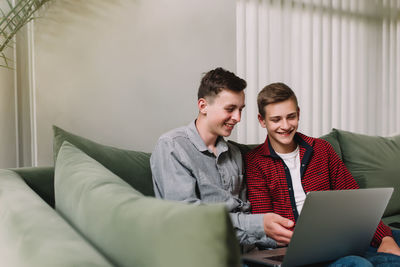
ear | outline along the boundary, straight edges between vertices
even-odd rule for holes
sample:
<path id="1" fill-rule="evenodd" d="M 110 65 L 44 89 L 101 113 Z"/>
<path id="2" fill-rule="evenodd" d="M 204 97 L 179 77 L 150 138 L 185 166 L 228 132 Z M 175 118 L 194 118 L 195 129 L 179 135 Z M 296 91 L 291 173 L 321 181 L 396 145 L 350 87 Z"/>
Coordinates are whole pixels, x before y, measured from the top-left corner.
<path id="1" fill-rule="evenodd" d="M 266 128 L 266 126 L 265 119 L 260 115 L 262 114 L 258 114 L 258 119 L 260 124 L 262 128 Z"/>
<path id="2" fill-rule="evenodd" d="M 202 98 L 201 97 L 198 101 L 198 105 L 199 113 L 204 114 L 202 115 L 206 115 L 207 114 L 207 110 L 208 104 L 206 99 Z"/>

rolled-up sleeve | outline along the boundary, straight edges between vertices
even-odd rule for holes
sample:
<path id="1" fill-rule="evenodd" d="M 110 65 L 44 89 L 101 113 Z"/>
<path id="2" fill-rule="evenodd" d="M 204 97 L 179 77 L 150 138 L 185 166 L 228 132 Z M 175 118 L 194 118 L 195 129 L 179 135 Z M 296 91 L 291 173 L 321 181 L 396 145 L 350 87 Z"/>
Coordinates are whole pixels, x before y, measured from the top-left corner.
<path id="1" fill-rule="evenodd" d="M 241 245 L 255 245 L 267 248 L 274 248 L 277 246 L 276 241 L 272 239 L 267 237 L 264 231 L 263 222 L 263 218 L 264 214 L 249 214 L 241 212 L 235 213 L 230 213 L 231 220 L 236 232 L 237 237 Z"/>

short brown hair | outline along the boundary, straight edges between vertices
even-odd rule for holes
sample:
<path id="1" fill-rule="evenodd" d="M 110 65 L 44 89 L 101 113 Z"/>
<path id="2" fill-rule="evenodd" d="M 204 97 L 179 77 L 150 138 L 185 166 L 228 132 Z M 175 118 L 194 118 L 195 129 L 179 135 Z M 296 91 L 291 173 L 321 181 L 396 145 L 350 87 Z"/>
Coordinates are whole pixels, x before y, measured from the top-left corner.
<path id="1" fill-rule="evenodd" d="M 265 112 L 264 107 L 270 104 L 281 102 L 282 102 L 289 99 L 295 100 L 294 101 L 297 107 L 298 107 L 297 97 L 293 91 L 290 87 L 283 83 L 273 83 L 264 87 L 259 93 L 257 99 L 257 101 L 259 113 L 264 119 L 265 117 Z"/>
<path id="2" fill-rule="evenodd" d="M 240 78 L 233 73 L 224 69 L 219 67 L 206 73 L 202 78 L 200 86 L 198 90 L 198 99 L 208 97 L 212 99 L 219 93 L 224 89 L 227 89 L 238 92 L 243 91 L 247 85 L 246 81 Z"/>

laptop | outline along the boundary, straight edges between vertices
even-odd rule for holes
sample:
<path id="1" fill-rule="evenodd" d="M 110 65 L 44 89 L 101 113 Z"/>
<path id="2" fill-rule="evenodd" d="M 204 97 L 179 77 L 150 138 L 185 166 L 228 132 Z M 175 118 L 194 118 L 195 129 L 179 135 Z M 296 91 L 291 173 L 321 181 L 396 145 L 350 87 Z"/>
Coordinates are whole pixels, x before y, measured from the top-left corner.
<path id="1" fill-rule="evenodd" d="M 301 213 L 297 221 L 294 232 L 288 247 L 280 248 L 269 250 L 257 250 L 242 255 L 243 262 L 248 264 L 255 263 L 267 266 L 298 266 L 331 261 L 347 255 L 360 255 L 368 248 L 393 191 L 393 188 L 372 188 L 368 189 L 345 190 L 329 191 L 316 191 L 308 193 Z"/>

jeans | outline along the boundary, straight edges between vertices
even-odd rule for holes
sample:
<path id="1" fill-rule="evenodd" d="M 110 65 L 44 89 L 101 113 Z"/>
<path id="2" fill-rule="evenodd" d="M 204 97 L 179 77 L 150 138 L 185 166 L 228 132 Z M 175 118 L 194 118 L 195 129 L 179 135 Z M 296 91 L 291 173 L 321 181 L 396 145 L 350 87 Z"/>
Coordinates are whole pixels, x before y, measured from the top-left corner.
<path id="1" fill-rule="evenodd" d="M 309 265 L 309 267 L 373 267 L 372 263 L 366 259 L 360 256 L 348 256 L 340 258 L 332 263 L 320 263 Z M 266 265 L 258 264 L 243 264 L 242 267 L 261 267 Z"/>
<path id="2" fill-rule="evenodd" d="M 369 247 L 363 256 L 349 256 L 341 258 L 332 263 L 327 266 L 332 267 L 355 266 L 364 267 L 371 266 L 383 267 L 387 267 L 391 266 L 396 267 L 396 266 L 400 267 L 400 257 L 392 254 L 384 253 L 377 252 L 377 248 Z M 393 236 L 396 242 L 396 243 L 400 245 L 400 230 L 392 230 Z"/>
<path id="3" fill-rule="evenodd" d="M 377 252 L 377 248 L 371 247 L 370 247 L 365 254 L 365 258 L 369 260 L 374 266 L 383 267 L 390 266 L 394 266 L 394 267 L 398 266 L 400 267 L 400 256 L 398 256 L 391 254 L 379 252 Z M 400 245 L 400 230 L 392 230 L 394 240 L 395 240 L 398 245 Z"/>
<path id="4" fill-rule="evenodd" d="M 374 265 L 368 260 L 363 257 L 359 256 L 354 256 L 353 255 L 349 256 L 343 257 L 327 265 L 329 267 L 373 267 Z"/>
<path id="5" fill-rule="evenodd" d="M 354 256 L 356 255 L 346 256 L 338 259 L 333 262 L 329 263 L 321 263 L 310 265 L 314 267 L 318 266 L 337 267 L 374 267 L 372 266 L 381 267 L 400 267 L 400 257 L 392 254 L 377 252 L 377 248 L 369 247 L 365 254 L 361 256 Z M 400 245 L 400 230 L 392 230 L 393 237 L 397 244 Z M 257 267 L 263 265 L 245 265 L 244 263 L 243 267 Z"/>

